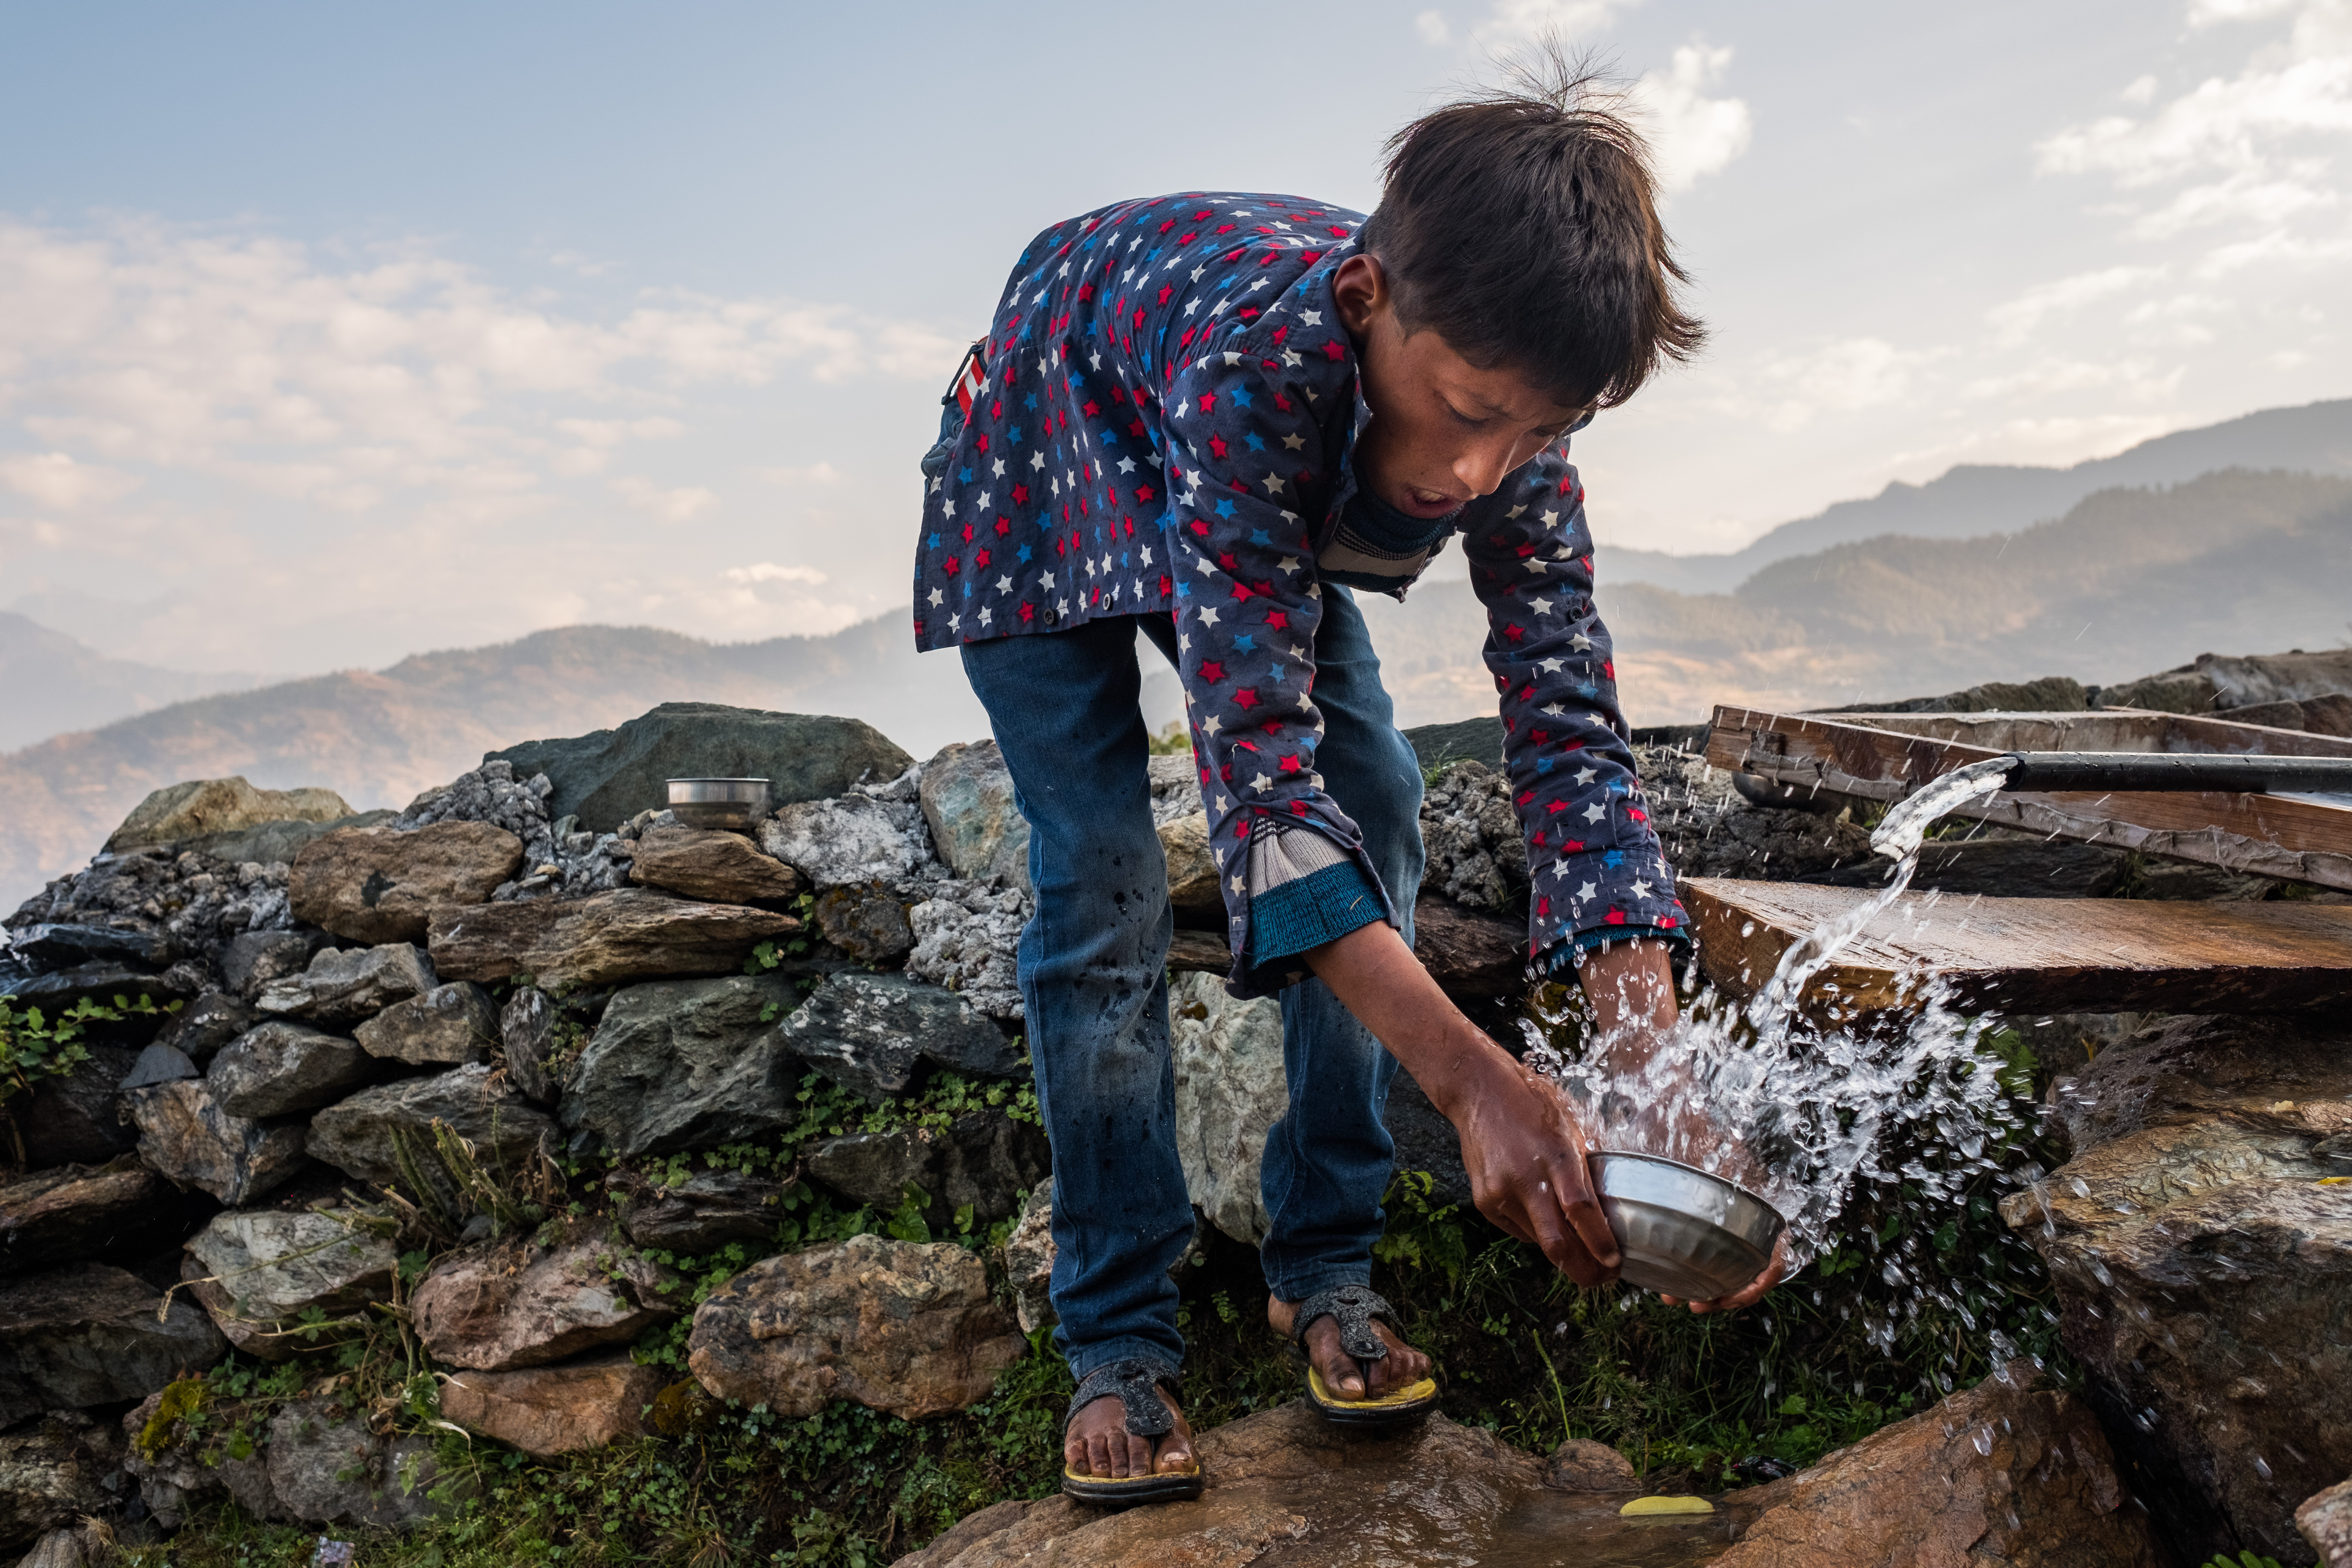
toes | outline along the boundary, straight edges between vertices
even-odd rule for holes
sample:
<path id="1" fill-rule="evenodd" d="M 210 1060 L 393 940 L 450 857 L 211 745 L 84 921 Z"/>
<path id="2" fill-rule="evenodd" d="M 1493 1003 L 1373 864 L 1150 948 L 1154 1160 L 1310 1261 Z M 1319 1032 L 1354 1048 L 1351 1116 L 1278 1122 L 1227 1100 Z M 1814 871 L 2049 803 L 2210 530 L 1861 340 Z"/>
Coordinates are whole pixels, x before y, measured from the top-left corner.
<path id="1" fill-rule="evenodd" d="M 1098 1431 L 1089 1436 L 1087 1441 L 1089 1473 L 1097 1478 L 1112 1478 L 1125 1475 L 1125 1457 L 1123 1441 L 1114 1444 L 1110 1434 Z"/>
<path id="2" fill-rule="evenodd" d="M 1128 1435 L 1123 1452 L 1125 1466 L 1120 1474 L 1138 1478 L 1154 1473 L 1153 1443 L 1150 1438 Z"/>

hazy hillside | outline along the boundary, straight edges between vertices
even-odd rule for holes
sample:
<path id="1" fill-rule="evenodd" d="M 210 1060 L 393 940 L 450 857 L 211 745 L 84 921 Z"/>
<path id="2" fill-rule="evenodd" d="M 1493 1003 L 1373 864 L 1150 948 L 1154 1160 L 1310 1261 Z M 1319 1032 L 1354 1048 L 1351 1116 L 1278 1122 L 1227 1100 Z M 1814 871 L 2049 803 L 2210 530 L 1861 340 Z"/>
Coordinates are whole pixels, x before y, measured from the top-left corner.
<path id="1" fill-rule="evenodd" d="M 1616 637 L 1617 667 L 1629 716 L 1636 725 L 1696 721 L 1717 701 L 1806 707 L 1932 692 L 1983 682 L 2062 673 L 2094 683 L 2126 679 L 2183 662 L 2199 652 L 2342 647 L 2352 636 L 2352 479 L 2229 471 L 2162 490 L 2111 490 L 2089 498 L 2059 521 L 2010 534 L 1964 540 L 1876 539 L 1776 563 L 1753 576 L 1736 594 L 1687 595 L 1609 578 L 1610 556 L 1599 559 L 1599 604 Z M 1400 605 L 1362 596 L 1406 725 L 1452 718 L 1492 701 L 1492 683 L 1475 657 L 1485 635 L 1484 612 L 1465 583 L 1427 585 Z"/>
<path id="2" fill-rule="evenodd" d="M 1692 594 L 1727 593 L 1772 563 L 1888 533 L 1936 540 L 2013 531 L 2062 515 L 2082 500 L 2104 489 L 2178 484 L 2227 468 L 2352 476 L 2352 399 L 2258 412 L 2220 424 L 2155 437 L 2112 457 L 2062 468 L 1964 464 L 1923 485 L 1892 482 L 1876 497 L 1834 504 L 1820 513 L 1780 525 L 1736 553 L 1678 556 L 1628 547 L 1602 546 L 1601 569 L 1610 581 L 1646 583 Z"/>
<path id="3" fill-rule="evenodd" d="M 205 673 L 173 671 L 109 658 L 17 613 L 0 611 L 0 738 L 1 752 L 71 728 L 85 728 L 209 693 L 249 688 L 264 678 L 234 672 Z"/>
<path id="4" fill-rule="evenodd" d="M 2209 650 L 2237 652 L 2341 646 L 2352 630 L 2352 479 L 2226 471 L 2164 490 L 2110 490 L 2088 498 L 2061 520 L 2014 533 L 1968 539 L 1882 538 L 1773 563 L 1733 594 L 1687 595 L 1604 576 L 1600 603 L 1617 637 L 1619 681 L 1636 725 L 1696 721 L 1719 700 L 1797 708 L 1946 690 L 1983 681 L 2060 673 L 2103 683 L 2148 674 Z M 241 773 L 264 787 L 328 784 L 359 808 L 398 805 L 513 742 L 607 727 L 667 700 L 696 700 L 863 717 L 917 754 L 987 732 L 954 655 L 916 655 L 900 618 L 889 616 L 831 635 L 726 646 L 645 628 L 572 627 L 488 647 L 419 655 L 381 672 L 352 671 L 188 701 L 0 755 L 0 786 L 12 805 L 0 845 L 0 909 L 28 896 L 42 879 L 81 862 L 147 790 L 181 779 Z M 1494 690 L 1479 659 L 1485 616 L 1465 584 L 1427 584 L 1402 605 L 1362 596 L 1404 724 L 1454 719 L 1488 709 Z M 1172 684 L 1151 656 L 1147 697 L 1155 725 L 1177 711 Z"/>

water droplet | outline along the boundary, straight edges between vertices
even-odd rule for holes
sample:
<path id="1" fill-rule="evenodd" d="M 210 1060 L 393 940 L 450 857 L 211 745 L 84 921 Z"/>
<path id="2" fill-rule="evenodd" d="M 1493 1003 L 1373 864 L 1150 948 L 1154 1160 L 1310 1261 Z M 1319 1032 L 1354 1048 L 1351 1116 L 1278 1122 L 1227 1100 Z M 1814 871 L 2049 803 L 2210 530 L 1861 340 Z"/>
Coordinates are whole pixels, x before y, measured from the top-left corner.
<path id="1" fill-rule="evenodd" d="M 2266 1481 L 2272 1479 L 2273 1473 L 2271 1468 L 2261 1456 L 2257 1455 L 2252 1458 L 2252 1465 L 2258 1475 Z"/>

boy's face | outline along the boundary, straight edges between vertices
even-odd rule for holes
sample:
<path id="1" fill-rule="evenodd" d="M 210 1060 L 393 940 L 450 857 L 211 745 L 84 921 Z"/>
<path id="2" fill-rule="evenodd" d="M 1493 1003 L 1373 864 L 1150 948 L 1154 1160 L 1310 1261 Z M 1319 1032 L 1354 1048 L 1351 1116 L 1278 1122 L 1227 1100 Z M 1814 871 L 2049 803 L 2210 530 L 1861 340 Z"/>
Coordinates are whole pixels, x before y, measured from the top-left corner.
<path id="1" fill-rule="evenodd" d="M 1358 480 L 1388 504 L 1416 518 L 1437 519 L 1498 488 L 1505 477 L 1559 438 L 1585 411 L 1561 405 L 1509 367 L 1478 369 L 1433 331 L 1403 331 L 1378 258 L 1360 253 L 1343 263 L 1333 282 L 1338 310 L 1357 347 L 1362 395 L 1374 416 L 1357 448 Z"/>

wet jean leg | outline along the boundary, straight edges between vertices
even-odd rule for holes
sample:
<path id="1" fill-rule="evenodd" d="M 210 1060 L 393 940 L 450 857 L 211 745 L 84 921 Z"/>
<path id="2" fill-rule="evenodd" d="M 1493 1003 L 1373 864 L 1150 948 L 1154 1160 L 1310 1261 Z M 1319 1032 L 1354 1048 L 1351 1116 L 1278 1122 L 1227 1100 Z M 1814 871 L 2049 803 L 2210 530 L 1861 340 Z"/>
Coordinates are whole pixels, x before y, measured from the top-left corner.
<path id="1" fill-rule="evenodd" d="M 1398 1063 L 1318 980 L 1308 979 L 1282 992 L 1288 1110 L 1271 1130 L 1261 1169 L 1261 1191 L 1273 1224 L 1260 1252 L 1265 1279 L 1277 1298 L 1294 1302 L 1327 1288 L 1369 1281 L 1372 1246 L 1382 1231 L 1381 1199 L 1391 1173 L 1394 1146 L 1381 1118 Z M 1314 698 L 1328 727 L 1317 752 L 1328 793 L 1359 826 L 1368 852 L 1412 941 L 1411 911 L 1425 862 L 1418 818 L 1423 788 L 1419 762 L 1395 723 L 1365 622 L 1348 589 L 1327 584 L 1317 636 Z"/>
<path id="2" fill-rule="evenodd" d="M 1165 961 L 1172 929 L 1163 857 L 1151 815 L 1134 617 L 1113 617 L 1062 632 L 1032 634 L 964 645 L 962 659 L 1014 780 L 1017 807 L 1028 824 L 1035 911 L 1019 941 L 1018 962 L 1029 1046 L 1052 1152 L 1055 1188 L 1051 1298 L 1060 1321 L 1055 1338 L 1076 1377 L 1130 1355 L 1181 1365 L 1177 1290 L 1168 1273 L 1192 1237 L 1193 1216 L 1177 1150 Z"/>

